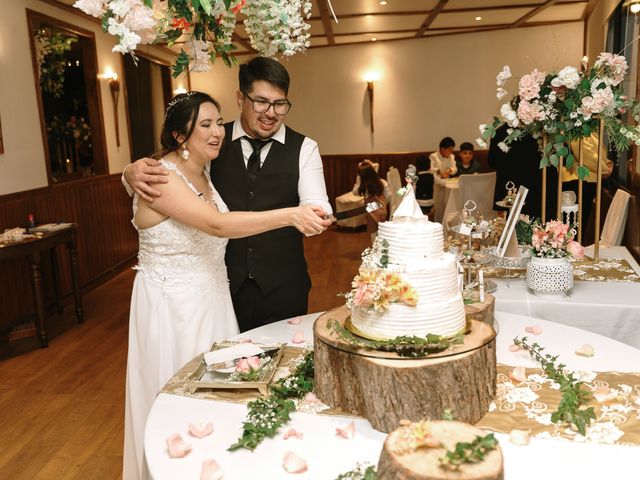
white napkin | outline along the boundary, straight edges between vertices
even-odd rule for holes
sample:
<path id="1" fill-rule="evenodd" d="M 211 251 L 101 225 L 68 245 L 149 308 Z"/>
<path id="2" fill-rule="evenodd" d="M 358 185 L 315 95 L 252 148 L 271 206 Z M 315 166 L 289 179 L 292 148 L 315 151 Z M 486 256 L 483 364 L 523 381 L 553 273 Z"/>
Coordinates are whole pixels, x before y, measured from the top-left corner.
<path id="1" fill-rule="evenodd" d="M 264 353 L 263 349 L 251 343 L 241 343 L 233 346 L 205 353 L 203 358 L 208 366 L 234 360 L 239 358 L 255 356 Z"/>
<path id="2" fill-rule="evenodd" d="M 406 219 L 425 220 L 425 216 L 422 211 L 416 200 L 413 185 L 409 182 L 406 187 L 406 190 L 401 202 L 396 209 L 393 215 L 393 219 L 397 220 L 403 217 Z"/>

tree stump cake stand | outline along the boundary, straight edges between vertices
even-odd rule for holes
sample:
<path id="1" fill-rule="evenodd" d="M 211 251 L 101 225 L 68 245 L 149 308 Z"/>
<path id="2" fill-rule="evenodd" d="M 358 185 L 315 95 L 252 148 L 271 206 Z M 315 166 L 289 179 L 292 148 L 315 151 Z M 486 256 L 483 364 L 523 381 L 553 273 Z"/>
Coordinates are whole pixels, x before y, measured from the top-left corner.
<path id="1" fill-rule="evenodd" d="M 360 349 L 341 338 L 328 324 L 337 320 L 342 327 L 351 314 L 345 305 L 328 311 L 317 319 L 314 325 L 314 367 L 315 371 L 314 392 L 322 402 L 334 408 L 367 418 L 375 429 L 386 432 L 394 430 L 402 420 L 418 421 L 423 419 L 440 420 L 448 408 L 456 420 L 471 423 L 479 421 L 487 412 L 496 390 L 496 369 L 495 332 L 491 325 L 473 319 L 469 321 L 471 329 L 464 339 L 464 345 L 455 345 L 445 351 L 419 359 L 408 359 L 393 353 Z"/>

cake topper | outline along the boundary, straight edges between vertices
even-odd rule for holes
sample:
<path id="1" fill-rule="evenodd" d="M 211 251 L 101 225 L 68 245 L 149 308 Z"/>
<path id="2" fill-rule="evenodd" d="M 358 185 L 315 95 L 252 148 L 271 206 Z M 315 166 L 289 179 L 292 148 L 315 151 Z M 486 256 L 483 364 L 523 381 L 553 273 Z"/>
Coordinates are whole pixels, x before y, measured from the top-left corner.
<path id="1" fill-rule="evenodd" d="M 400 220 L 405 221 L 409 220 L 416 221 L 424 221 L 428 219 L 423 213 L 415 198 L 414 184 L 409 181 L 404 189 L 402 200 L 393 214 L 393 220 L 396 221 Z"/>

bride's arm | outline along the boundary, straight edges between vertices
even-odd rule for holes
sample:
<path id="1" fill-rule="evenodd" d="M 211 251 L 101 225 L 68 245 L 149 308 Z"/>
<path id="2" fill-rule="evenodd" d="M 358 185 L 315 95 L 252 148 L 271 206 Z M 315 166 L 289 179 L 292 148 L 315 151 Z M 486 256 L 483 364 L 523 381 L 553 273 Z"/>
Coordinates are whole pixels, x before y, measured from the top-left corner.
<path id="1" fill-rule="evenodd" d="M 193 192 L 175 173 L 171 172 L 168 177 L 169 181 L 165 184 L 158 184 L 154 186 L 162 193 L 160 197 L 155 198 L 152 204 L 147 204 L 148 207 L 162 214 L 214 236 L 229 238 L 239 238 L 253 235 L 281 227 L 293 226 L 303 233 L 309 235 L 321 233 L 331 224 L 330 220 L 323 219 L 325 213 L 321 207 L 313 206 L 301 206 L 261 212 L 231 212 L 222 214 L 213 206 L 196 197 Z"/>

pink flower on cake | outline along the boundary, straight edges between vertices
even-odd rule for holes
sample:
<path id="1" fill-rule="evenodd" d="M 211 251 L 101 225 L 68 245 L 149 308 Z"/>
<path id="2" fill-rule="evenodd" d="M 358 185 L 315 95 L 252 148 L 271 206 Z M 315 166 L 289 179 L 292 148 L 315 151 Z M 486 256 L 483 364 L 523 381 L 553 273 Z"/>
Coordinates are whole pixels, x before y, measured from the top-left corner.
<path id="1" fill-rule="evenodd" d="M 210 422 L 208 423 L 189 424 L 188 429 L 190 435 L 197 438 L 203 438 L 209 435 L 213 432 L 213 423 Z"/>
<path id="2" fill-rule="evenodd" d="M 289 451 L 284 454 L 283 461 L 283 469 L 289 473 L 304 473 L 308 468 L 307 462 L 302 458 L 294 453 Z"/>
<path id="3" fill-rule="evenodd" d="M 224 473 L 216 461 L 212 459 L 206 459 L 203 463 L 200 480 L 220 480 L 224 477 Z"/>
<path id="4" fill-rule="evenodd" d="M 355 425 L 354 420 L 347 425 L 345 426 L 340 426 L 336 427 L 336 435 L 346 439 L 353 439 L 355 435 Z"/>
<path id="5" fill-rule="evenodd" d="M 176 433 L 166 439 L 166 441 L 170 458 L 181 458 L 187 455 L 191 452 L 192 448 L 190 444 L 184 442 L 180 434 Z"/>

